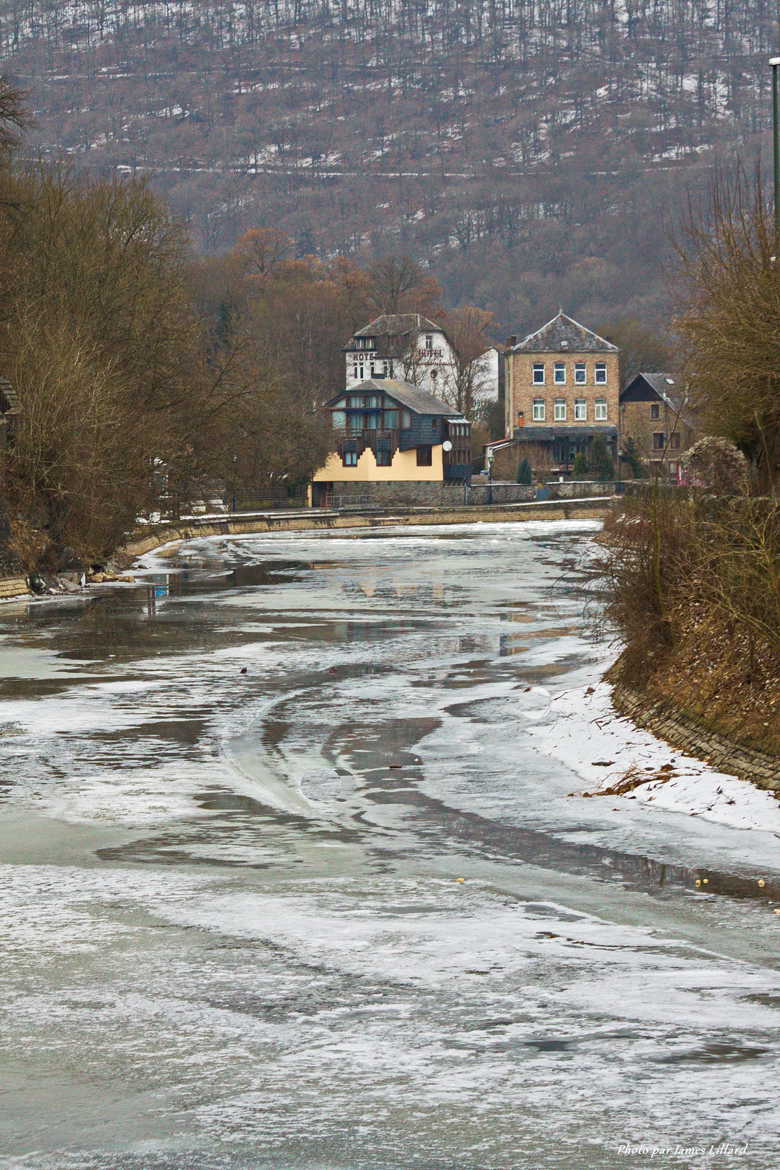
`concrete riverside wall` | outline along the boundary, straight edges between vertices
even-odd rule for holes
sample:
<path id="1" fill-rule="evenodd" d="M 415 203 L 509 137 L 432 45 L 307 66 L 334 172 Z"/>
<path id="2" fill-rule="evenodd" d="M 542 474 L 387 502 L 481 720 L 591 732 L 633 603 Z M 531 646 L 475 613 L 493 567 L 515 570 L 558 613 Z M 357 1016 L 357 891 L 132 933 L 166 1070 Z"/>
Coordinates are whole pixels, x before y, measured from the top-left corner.
<path id="1" fill-rule="evenodd" d="M 670 745 L 693 756 L 704 759 L 719 769 L 750 781 L 756 786 L 780 794 L 780 758 L 736 743 L 710 730 L 692 718 L 621 684 L 613 687 L 613 704 L 618 712 L 667 741 Z"/>

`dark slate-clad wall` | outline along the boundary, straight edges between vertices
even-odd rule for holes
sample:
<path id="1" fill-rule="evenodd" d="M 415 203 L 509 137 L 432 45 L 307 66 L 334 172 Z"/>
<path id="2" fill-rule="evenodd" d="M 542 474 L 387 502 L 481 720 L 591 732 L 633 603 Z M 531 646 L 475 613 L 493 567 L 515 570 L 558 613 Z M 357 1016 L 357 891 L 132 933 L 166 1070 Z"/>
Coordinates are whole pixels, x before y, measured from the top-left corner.
<path id="1" fill-rule="evenodd" d="M 411 426 L 401 431 L 399 446 L 402 451 L 409 450 L 420 445 L 433 445 L 442 442 L 444 431 L 444 421 L 443 416 L 434 416 L 411 413 Z"/>

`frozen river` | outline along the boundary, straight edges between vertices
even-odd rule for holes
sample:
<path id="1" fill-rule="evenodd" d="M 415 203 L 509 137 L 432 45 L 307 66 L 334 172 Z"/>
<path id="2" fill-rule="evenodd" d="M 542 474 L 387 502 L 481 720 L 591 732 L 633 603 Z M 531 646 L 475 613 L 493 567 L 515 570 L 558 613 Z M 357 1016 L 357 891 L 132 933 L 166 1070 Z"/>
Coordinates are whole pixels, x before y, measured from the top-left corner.
<path id="1" fill-rule="evenodd" d="M 543 753 L 529 729 L 560 718 L 550 696 L 598 679 L 609 651 L 590 619 L 582 570 L 595 524 L 564 522 L 332 534 L 282 534 L 192 542 L 165 562 L 151 558 L 138 586 L 0 610 L 0 887 L 2 894 L 2 1052 L 0 1056 L 0 1167 L 133 1170 L 608 1170 L 653 1167 L 777 1170 L 778 1058 L 778 844 L 774 834 L 728 828 L 619 798 L 582 799 L 578 775 Z M 736 1150 L 697 1154 L 726 1142 Z"/>

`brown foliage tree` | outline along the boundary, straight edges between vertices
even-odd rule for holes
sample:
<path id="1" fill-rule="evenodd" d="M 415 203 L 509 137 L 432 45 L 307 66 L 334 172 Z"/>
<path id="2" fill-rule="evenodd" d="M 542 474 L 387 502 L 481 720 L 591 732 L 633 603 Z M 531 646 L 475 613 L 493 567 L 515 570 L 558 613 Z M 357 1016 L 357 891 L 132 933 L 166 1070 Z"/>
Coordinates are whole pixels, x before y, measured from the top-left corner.
<path id="1" fill-rule="evenodd" d="M 5 457 L 5 490 L 20 526 L 33 526 L 44 535 L 43 559 L 54 565 L 63 547 L 71 548 L 82 560 L 102 559 L 117 545 L 137 514 L 156 505 L 155 467 L 164 466 L 170 491 L 180 492 L 206 469 L 210 456 L 211 375 L 186 285 L 186 239 L 161 202 L 137 182 L 89 184 L 64 171 L 38 171 L 7 179 L 15 207 L 22 209 L 0 219 L 0 255 L 6 287 L 0 318 L 0 367 L 12 379 L 21 403 L 13 440 Z"/>

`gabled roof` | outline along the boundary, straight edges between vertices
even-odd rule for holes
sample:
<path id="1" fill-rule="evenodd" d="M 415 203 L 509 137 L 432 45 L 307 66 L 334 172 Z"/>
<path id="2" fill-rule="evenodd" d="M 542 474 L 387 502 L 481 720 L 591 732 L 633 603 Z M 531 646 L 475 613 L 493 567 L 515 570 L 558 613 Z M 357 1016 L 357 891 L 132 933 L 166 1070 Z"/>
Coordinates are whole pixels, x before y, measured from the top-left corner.
<path id="1" fill-rule="evenodd" d="M 635 386 L 638 380 L 642 379 L 666 405 L 686 422 L 692 425 L 691 412 L 688 403 L 688 397 L 683 386 L 671 375 L 665 372 L 640 372 L 626 385 L 621 393 L 621 400 L 625 397 L 628 391 Z"/>
<path id="2" fill-rule="evenodd" d="M 426 330 L 444 331 L 441 327 L 427 318 L 418 314 L 409 313 L 407 314 L 385 314 L 380 316 L 361 329 L 355 331 L 352 336 L 357 337 L 402 336 Z"/>
<path id="3" fill-rule="evenodd" d="M 442 415 L 448 418 L 458 416 L 458 412 L 438 398 L 410 383 L 394 379 L 369 379 L 352 386 L 330 399 L 324 406 L 328 407 L 343 399 L 347 394 L 364 393 L 385 393 L 403 406 L 418 414 L 427 415 Z"/>
<path id="4" fill-rule="evenodd" d="M 511 352 L 607 352 L 614 353 L 619 352 L 617 346 L 580 324 L 560 310 L 556 316 L 535 332 L 528 335 L 518 343 L 511 347 Z"/>

